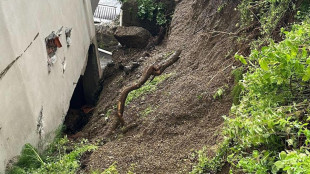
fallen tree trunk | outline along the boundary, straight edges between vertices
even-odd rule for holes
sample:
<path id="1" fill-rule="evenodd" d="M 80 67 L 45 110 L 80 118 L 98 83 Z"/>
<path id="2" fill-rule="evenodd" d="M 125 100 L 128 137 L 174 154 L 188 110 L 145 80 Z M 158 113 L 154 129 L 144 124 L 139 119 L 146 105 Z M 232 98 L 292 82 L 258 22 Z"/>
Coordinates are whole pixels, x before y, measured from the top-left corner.
<path id="1" fill-rule="evenodd" d="M 121 125 L 124 125 L 125 123 L 123 116 L 124 111 L 125 103 L 127 97 L 130 92 L 139 88 L 148 80 L 150 76 L 153 76 L 151 80 L 153 80 L 154 77 L 157 76 L 161 75 L 165 69 L 173 64 L 178 60 L 181 53 L 181 50 L 177 50 L 179 51 L 174 52 L 169 58 L 157 64 L 154 64 L 146 68 L 143 73 L 141 78 L 138 81 L 138 82 L 124 89 L 120 94 L 120 95 L 117 106 L 117 111 L 116 115 Z"/>

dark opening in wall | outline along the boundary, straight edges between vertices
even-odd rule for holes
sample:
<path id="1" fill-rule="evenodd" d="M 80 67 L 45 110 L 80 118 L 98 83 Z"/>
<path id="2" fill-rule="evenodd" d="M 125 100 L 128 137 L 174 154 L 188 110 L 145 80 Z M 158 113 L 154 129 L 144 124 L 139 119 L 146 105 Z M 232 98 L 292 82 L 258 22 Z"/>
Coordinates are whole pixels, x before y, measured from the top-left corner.
<path id="1" fill-rule="evenodd" d="M 85 107 L 87 105 L 84 93 L 83 80 L 83 76 L 80 76 L 80 77 L 77 84 L 76 85 L 73 95 L 70 102 L 70 106 L 67 114 L 65 118 L 64 124 L 66 128 L 65 131 L 66 134 L 74 134 L 82 130 L 83 127 L 88 123 L 90 115 L 86 113 L 83 112 L 83 107 Z"/>
<path id="2" fill-rule="evenodd" d="M 80 76 L 80 77 L 77 84 L 76 85 L 73 95 L 70 102 L 70 108 L 75 109 L 79 109 L 84 105 L 86 105 L 86 102 L 84 94 L 83 80 L 83 76 Z"/>
<path id="3" fill-rule="evenodd" d="M 100 67 L 101 67 L 98 59 L 97 58 L 98 51 L 96 46 L 93 44 L 89 45 L 88 58 L 86 69 L 84 73 L 83 79 L 83 83 L 85 98 L 87 103 L 91 105 L 95 105 L 96 101 L 96 91 L 97 93 L 100 77 L 99 72 L 100 74 Z"/>
<path id="4" fill-rule="evenodd" d="M 88 54 L 88 58 L 86 68 L 84 74 L 79 79 L 77 83 L 72 97 L 70 103 L 70 107 L 66 116 L 64 123 L 66 127 L 65 133 L 70 134 L 74 134 L 82 130 L 83 128 L 88 122 L 94 108 L 96 101 L 96 92 L 98 92 L 99 76 L 99 66 L 100 68 L 99 62 L 97 58 L 97 47 L 92 43 L 89 48 Z"/>

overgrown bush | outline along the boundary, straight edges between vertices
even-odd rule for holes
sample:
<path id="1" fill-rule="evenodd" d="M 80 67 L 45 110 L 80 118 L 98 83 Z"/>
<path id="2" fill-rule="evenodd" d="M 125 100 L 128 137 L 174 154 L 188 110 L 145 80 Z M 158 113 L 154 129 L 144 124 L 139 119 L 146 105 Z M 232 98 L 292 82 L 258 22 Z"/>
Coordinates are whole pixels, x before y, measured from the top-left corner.
<path id="1" fill-rule="evenodd" d="M 288 11 L 292 10 L 290 11 L 296 10 L 296 1 L 292 0 L 242 0 L 238 8 L 241 14 L 241 21 L 243 26 L 254 24 L 257 22 L 260 24 L 262 34 L 267 34 L 267 35 L 271 34 Z"/>
<path id="2" fill-rule="evenodd" d="M 213 160 L 221 162 L 226 161 L 230 164 L 231 172 L 258 173 L 310 173 L 310 157 L 309 153 L 310 137 L 310 127 L 309 123 L 310 119 L 310 92 L 309 88 L 310 72 L 310 22 L 307 20 L 302 23 L 293 25 L 291 32 L 282 31 L 286 38 L 282 41 L 278 43 L 272 43 L 258 50 L 253 50 L 248 58 L 241 55 L 235 57 L 248 67 L 248 71 L 243 75 L 243 79 L 238 83 L 242 85 L 241 99 L 239 104 L 232 107 L 230 117 L 225 117 L 225 125 L 224 132 L 225 140 L 217 155 Z M 199 166 L 206 166 L 205 171 L 212 170 L 218 170 L 220 166 L 215 169 L 208 169 L 209 161 L 207 159 L 205 164 Z"/>
<path id="3" fill-rule="evenodd" d="M 165 25 L 167 22 L 167 16 L 165 15 L 166 9 L 163 3 L 159 2 L 158 4 L 156 1 L 152 0 L 137 0 L 138 4 L 138 15 L 141 19 L 145 19 L 151 21 L 156 21 L 157 25 Z"/>

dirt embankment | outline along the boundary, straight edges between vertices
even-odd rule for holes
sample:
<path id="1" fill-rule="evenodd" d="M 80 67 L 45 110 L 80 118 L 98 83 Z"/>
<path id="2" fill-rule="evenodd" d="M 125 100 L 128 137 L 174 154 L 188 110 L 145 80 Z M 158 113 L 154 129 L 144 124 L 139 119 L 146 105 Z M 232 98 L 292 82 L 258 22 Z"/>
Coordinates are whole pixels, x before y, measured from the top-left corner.
<path id="1" fill-rule="evenodd" d="M 120 62 L 125 65 L 133 61 L 142 61 L 141 66 L 127 75 L 119 70 L 111 68 L 103 84 L 103 90 L 93 116 L 88 124 L 80 134 L 94 141 L 104 140 L 103 144 L 99 149 L 83 160 L 84 171 L 97 170 L 103 170 L 116 161 L 121 173 L 125 173 L 132 164 L 136 173 L 188 173 L 196 159 L 192 157 L 193 150 L 198 150 L 205 146 L 209 148 L 209 155 L 213 155 L 218 143 L 221 139 L 220 132 L 223 122 L 222 115 L 228 115 L 232 102 L 230 92 L 233 84 L 232 69 L 238 64 L 234 61 L 233 54 L 239 50 L 246 50 L 238 45 L 237 25 L 239 18 L 236 8 L 238 2 L 227 0 L 183 0 L 177 3 L 169 34 L 162 44 L 151 51 L 149 57 L 140 58 L 145 50 L 121 49 L 115 52 L 114 56 L 115 66 Z M 112 115 L 107 119 L 107 113 L 117 102 L 117 98 L 122 88 L 137 80 L 141 75 L 144 68 L 154 62 L 163 59 L 167 53 L 181 48 L 183 52 L 179 61 L 167 69 L 164 73 L 171 73 L 170 77 L 158 84 L 156 90 L 135 99 L 125 107 L 124 117 L 127 124 L 137 123 L 137 125 L 125 131 L 118 129 L 108 141 L 103 135 L 107 129 L 108 122 L 112 119 Z M 213 94 L 221 87 L 225 90 L 222 99 L 214 99 Z M 147 110 L 147 114 L 143 114 Z"/>

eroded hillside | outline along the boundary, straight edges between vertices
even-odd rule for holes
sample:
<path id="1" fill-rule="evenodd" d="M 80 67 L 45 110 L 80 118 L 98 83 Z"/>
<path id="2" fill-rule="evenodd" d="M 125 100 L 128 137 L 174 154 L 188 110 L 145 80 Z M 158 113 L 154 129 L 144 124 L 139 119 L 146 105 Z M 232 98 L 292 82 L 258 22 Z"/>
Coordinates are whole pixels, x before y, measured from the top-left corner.
<path id="1" fill-rule="evenodd" d="M 144 56 L 145 50 L 121 49 L 114 53 L 114 62 L 125 64 L 134 61 L 143 61 L 142 65 L 136 70 L 127 75 L 122 71 L 111 68 L 114 74 L 108 77 L 103 83 L 103 90 L 92 118 L 80 135 L 93 140 L 103 141 L 100 148 L 84 159 L 83 164 L 86 168 L 82 171 L 103 170 L 116 162 L 119 170 L 123 173 L 133 165 L 136 173 L 185 173 L 190 171 L 193 164 L 197 160 L 191 155 L 196 151 L 207 145 L 211 157 L 217 148 L 217 144 L 221 139 L 220 132 L 223 121 L 222 115 L 228 115 L 232 102 L 231 91 L 234 81 L 231 72 L 238 64 L 233 57 L 234 53 L 245 51 L 246 47 L 240 47 L 237 41 L 239 31 L 235 24 L 239 21 L 239 13 L 233 9 L 237 7 L 237 2 L 212 0 L 208 1 L 199 0 L 195 1 L 189 0 L 183 0 L 177 4 L 168 35 L 162 44 L 149 51 L 149 56 Z M 133 125 L 124 131 L 119 127 L 108 141 L 104 135 L 113 117 L 110 113 L 117 102 L 117 98 L 121 89 L 129 85 L 140 77 L 144 68 L 157 61 L 164 59 L 169 53 L 182 48 L 182 53 L 179 61 L 165 71 L 165 75 L 153 84 L 156 89 L 144 93 L 140 96 L 135 98 L 126 106 L 124 116 L 126 125 Z M 223 93 L 218 97 L 213 97 L 220 89 Z"/>

